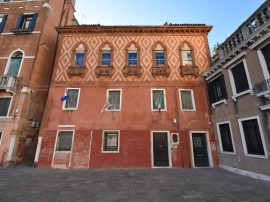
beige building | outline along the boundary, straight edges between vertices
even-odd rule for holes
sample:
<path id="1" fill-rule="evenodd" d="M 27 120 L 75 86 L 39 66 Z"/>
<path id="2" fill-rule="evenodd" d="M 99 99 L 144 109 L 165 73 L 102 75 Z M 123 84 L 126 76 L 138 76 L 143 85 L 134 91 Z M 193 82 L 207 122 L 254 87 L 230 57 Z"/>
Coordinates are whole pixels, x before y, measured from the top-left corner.
<path id="1" fill-rule="evenodd" d="M 270 2 L 267 0 L 244 22 L 240 25 L 238 29 L 221 44 L 217 49 L 217 54 L 214 58 L 210 69 L 205 72 L 204 76 L 207 81 L 213 119 L 217 137 L 220 165 L 230 170 L 240 172 L 261 178 L 270 175 L 270 162 L 269 158 L 270 144 L 270 63 Z"/>

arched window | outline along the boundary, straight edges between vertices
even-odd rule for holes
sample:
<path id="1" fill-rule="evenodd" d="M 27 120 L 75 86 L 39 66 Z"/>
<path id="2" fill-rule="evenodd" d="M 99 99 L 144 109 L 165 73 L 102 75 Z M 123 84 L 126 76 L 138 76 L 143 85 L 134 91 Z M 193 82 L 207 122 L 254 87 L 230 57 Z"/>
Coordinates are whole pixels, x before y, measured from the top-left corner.
<path id="1" fill-rule="evenodd" d="M 154 77 L 159 76 L 167 76 L 167 78 L 170 74 L 170 69 L 168 65 L 167 56 L 166 46 L 160 41 L 157 41 L 152 47 L 152 62 L 153 60 L 152 74 Z"/>
<path id="2" fill-rule="evenodd" d="M 78 44 L 80 45 L 76 48 L 75 52 L 74 65 L 77 66 L 85 66 L 85 48 L 83 44 Z"/>
<path id="3" fill-rule="evenodd" d="M 188 65 L 193 65 L 193 61 L 192 50 L 190 46 L 186 43 L 184 43 L 182 47 L 182 53 L 181 51 L 182 57 L 182 64 L 183 66 Z"/>
<path id="4" fill-rule="evenodd" d="M 9 62 L 8 69 L 6 74 L 9 75 L 18 76 L 19 70 L 20 69 L 23 56 L 23 53 L 21 51 L 17 51 L 11 55 Z"/>
<path id="5" fill-rule="evenodd" d="M 112 55 L 111 46 L 110 48 L 109 44 L 105 44 L 101 50 L 101 66 L 111 66 L 111 61 Z"/>

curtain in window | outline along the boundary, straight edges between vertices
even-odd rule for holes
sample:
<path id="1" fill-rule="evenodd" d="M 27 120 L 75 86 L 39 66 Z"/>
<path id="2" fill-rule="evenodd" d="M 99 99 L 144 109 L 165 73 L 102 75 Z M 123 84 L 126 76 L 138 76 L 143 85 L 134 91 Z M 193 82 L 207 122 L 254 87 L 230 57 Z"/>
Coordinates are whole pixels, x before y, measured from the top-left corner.
<path id="1" fill-rule="evenodd" d="M 164 65 L 165 63 L 165 56 L 164 51 L 156 51 L 155 54 L 155 64 L 156 66 L 160 65 Z"/>
<path id="2" fill-rule="evenodd" d="M 110 105 L 109 110 L 120 110 L 120 91 L 109 91 L 109 98 L 108 98 Z"/>
<path id="3" fill-rule="evenodd" d="M 9 107 L 10 106 L 11 98 L 0 98 L 0 116 L 7 116 L 8 114 L 7 115 Z"/>
<path id="4" fill-rule="evenodd" d="M 103 149 L 103 151 L 117 151 L 118 149 L 118 135 L 116 132 L 115 134 L 111 133 L 105 133 Z"/>
<path id="5" fill-rule="evenodd" d="M 191 110 L 193 110 L 193 104 L 191 91 L 180 91 L 181 93 L 181 97 L 182 109 Z"/>
<path id="6" fill-rule="evenodd" d="M 233 147 L 231 136 L 229 125 L 230 124 L 220 124 L 219 126 L 221 139 L 222 143 L 222 145 L 223 151 L 228 152 L 234 152 Z"/>
<path id="7" fill-rule="evenodd" d="M 244 63 L 242 62 L 236 66 L 232 68 L 232 71 L 231 69 L 234 79 L 235 86 L 236 88 L 236 92 L 239 93 L 243 92 L 244 91 L 249 89 L 249 86 L 246 73 L 244 66 Z"/>
<path id="8" fill-rule="evenodd" d="M 248 154 L 263 155 L 265 155 L 261 137 L 258 124 L 257 119 L 254 119 L 250 120 L 242 121 L 242 124 L 245 138 L 246 142 L 246 146 L 247 148 Z"/>
<path id="9" fill-rule="evenodd" d="M 68 99 L 67 99 L 65 104 L 65 108 L 77 108 L 78 97 L 79 89 L 68 89 L 67 91 Z"/>
<path id="10" fill-rule="evenodd" d="M 56 150 L 57 151 L 71 151 L 72 143 L 73 131 L 60 131 L 58 135 Z"/>
<path id="11" fill-rule="evenodd" d="M 13 75 L 17 76 L 18 74 L 22 59 L 22 57 L 11 57 L 11 58 L 8 71 L 7 74 L 8 75 Z"/>
<path id="12" fill-rule="evenodd" d="M 152 101 L 153 109 L 156 110 L 161 109 L 165 109 L 164 91 L 162 90 L 154 90 L 152 93 L 153 100 Z"/>

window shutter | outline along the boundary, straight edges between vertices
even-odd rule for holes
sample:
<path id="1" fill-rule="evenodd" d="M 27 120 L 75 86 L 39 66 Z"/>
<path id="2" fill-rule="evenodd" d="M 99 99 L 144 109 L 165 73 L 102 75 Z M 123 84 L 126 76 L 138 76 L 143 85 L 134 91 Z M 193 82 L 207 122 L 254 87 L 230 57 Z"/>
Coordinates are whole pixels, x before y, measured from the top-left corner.
<path id="1" fill-rule="evenodd" d="M 20 15 L 17 22 L 16 27 L 16 29 L 20 29 L 23 21 L 23 16 L 25 15 L 21 14 Z"/>
<path id="2" fill-rule="evenodd" d="M 209 98 L 210 104 L 214 103 L 215 101 L 212 90 L 212 86 L 211 82 L 209 83 L 207 83 L 208 94 Z"/>
<path id="3" fill-rule="evenodd" d="M 222 95 L 223 99 L 228 99 L 226 88 L 224 76 L 222 73 L 219 78 L 220 78 L 220 83 L 222 90 Z"/>
<path id="4" fill-rule="evenodd" d="M 5 23 L 7 19 L 8 15 L 4 15 L 2 21 L 0 25 L 0 33 L 2 33 Z"/>
<path id="5" fill-rule="evenodd" d="M 36 14 L 33 14 L 33 16 L 29 29 L 29 30 L 31 33 L 34 29 L 35 24 L 37 19 L 38 13 L 34 13 Z"/>

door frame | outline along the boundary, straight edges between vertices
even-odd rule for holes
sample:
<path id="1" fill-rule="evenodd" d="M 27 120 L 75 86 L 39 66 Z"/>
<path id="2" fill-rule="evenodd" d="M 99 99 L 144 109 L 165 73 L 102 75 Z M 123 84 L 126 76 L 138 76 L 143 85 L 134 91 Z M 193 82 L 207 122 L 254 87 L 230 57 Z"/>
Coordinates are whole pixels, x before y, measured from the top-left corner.
<path id="1" fill-rule="evenodd" d="M 171 150 L 171 146 L 170 131 L 166 130 L 155 130 L 151 131 L 150 137 L 151 147 L 151 164 L 152 168 L 170 168 L 172 167 Z M 154 133 L 167 133 L 168 151 L 169 166 L 164 167 L 162 166 L 154 166 L 154 158 L 153 143 L 153 139 Z"/>
<path id="2" fill-rule="evenodd" d="M 198 168 L 195 165 L 194 157 L 193 146 L 193 141 L 192 134 L 195 133 L 199 133 L 204 134 L 206 138 L 207 150 L 208 155 L 209 167 L 213 167 L 213 162 L 211 150 L 211 146 L 209 136 L 209 132 L 207 131 L 190 131 L 189 134 L 190 151 L 190 155 L 191 159 L 190 158 L 191 163 L 191 167 L 194 168 Z"/>

